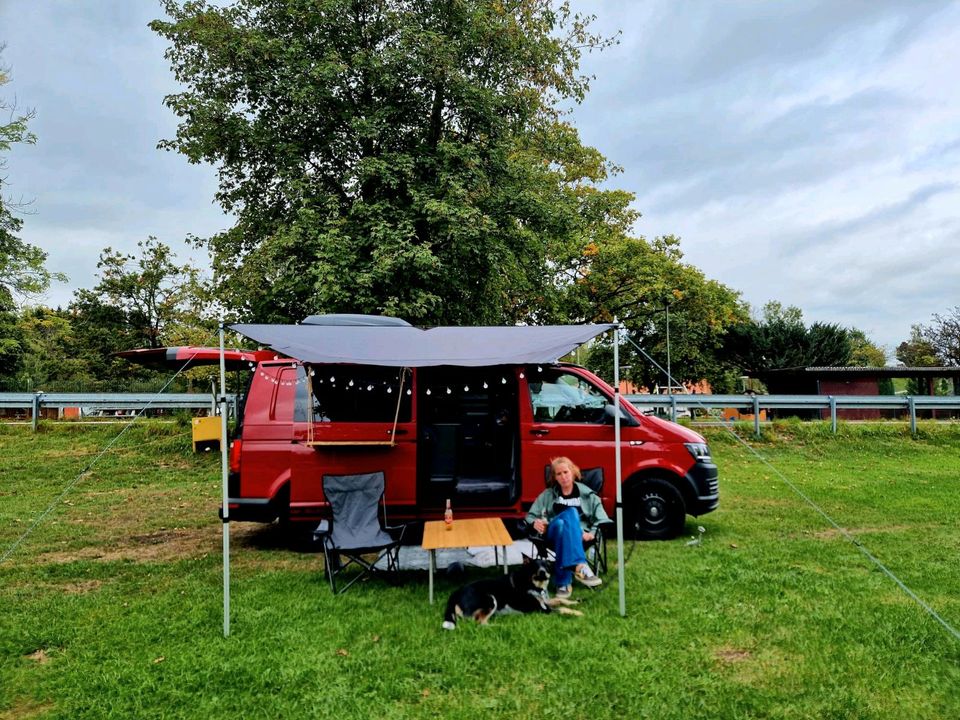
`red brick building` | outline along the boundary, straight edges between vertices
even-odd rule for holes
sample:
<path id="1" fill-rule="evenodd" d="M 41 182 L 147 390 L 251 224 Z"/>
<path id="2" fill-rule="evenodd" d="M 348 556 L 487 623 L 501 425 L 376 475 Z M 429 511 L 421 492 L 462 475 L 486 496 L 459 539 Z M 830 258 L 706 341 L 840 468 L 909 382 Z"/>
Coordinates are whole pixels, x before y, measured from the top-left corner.
<path id="1" fill-rule="evenodd" d="M 936 380 L 947 380 L 952 388 L 952 394 L 957 395 L 960 388 L 960 367 L 897 367 L 809 367 L 772 370 L 764 373 L 762 378 L 770 394 L 854 396 L 874 396 L 892 394 L 889 389 L 893 385 L 882 381 L 898 378 L 912 379 L 918 390 L 916 394 L 935 395 Z M 877 419 L 891 416 L 895 411 L 871 409 L 839 409 L 837 417 L 850 420 Z M 821 417 L 829 417 L 829 411 L 821 411 Z M 881 384 L 889 386 L 886 393 L 881 390 Z"/>

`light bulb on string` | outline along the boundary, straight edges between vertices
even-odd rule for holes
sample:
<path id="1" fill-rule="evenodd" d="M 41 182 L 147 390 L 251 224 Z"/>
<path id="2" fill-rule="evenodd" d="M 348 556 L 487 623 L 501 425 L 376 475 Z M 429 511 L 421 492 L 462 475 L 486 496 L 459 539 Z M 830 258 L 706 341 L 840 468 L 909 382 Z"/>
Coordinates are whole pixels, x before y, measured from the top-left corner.
<path id="1" fill-rule="evenodd" d="M 388 386 L 386 390 L 387 394 L 392 394 L 392 387 L 390 387 Z"/>
<path id="2" fill-rule="evenodd" d="M 406 393 L 409 397 L 412 393 L 412 391 L 411 389 L 407 389 L 406 392 Z"/>
<path id="3" fill-rule="evenodd" d="M 351 379 L 348 384 L 351 388 L 352 387 L 354 386 L 354 382 L 353 379 Z"/>
<path id="4" fill-rule="evenodd" d="M 502 377 L 501 380 L 501 384 L 505 385 L 507 382 L 506 378 L 504 377 Z"/>
<path id="5" fill-rule="evenodd" d="M 447 387 L 446 390 L 446 394 L 448 395 L 452 394 L 452 391 L 450 387 Z"/>
<path id="6" fill-rule="evenodd" d="M 467 385 L 465 385 L 464 388 L 464 392 L 469 392 L 470 390 L 469 386 Z"/>
<path id="7" fill-rule="evenodd" d="M 371 384 L 367 386 L 367 391 L 369 392 L 373 390 L 374 388 L 375 387 Z"/>
<path id="8" fill-rule="evenodd" d="M 525 374 L 521 371 L 519 374 L 519 378 L 521 379 L 523 379 L 525 378 Z"/>
<path id="9" fill-rule="evenodd" d="M 432 394 L 432 392 L 430 388 L 429 387 L 426 391 L 426 395 L 428 395 L 428 396 Z"/>
<path id="10" fill-rule="evenodd" d="M 335 376 L 331 376 L 329 380 L 331 383 L 335 383 L 336 381 L 336 380 Z"/>
<path id="11" fill-rule="evenodd" d="M 542 373 L 542 367 L 538 365 L 537 367 L 537 371 L 538 373 Z"/>
<path id="12" fill-rule="evenodd" d="M 484 380 L 483 384 L 483 388 L 486 389 L 489 387 L 489 386 L 486 380 L 485 382 Z"/>

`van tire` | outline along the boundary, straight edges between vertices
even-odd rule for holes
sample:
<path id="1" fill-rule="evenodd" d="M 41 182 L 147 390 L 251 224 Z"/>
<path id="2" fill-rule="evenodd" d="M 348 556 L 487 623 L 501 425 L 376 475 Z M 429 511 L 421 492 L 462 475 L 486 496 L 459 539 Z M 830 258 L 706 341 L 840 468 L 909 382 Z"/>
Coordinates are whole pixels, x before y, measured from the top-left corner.
<path id="1" fill-rule="evenodd" d="M 627 516 L 626 528 L 636 539 L 649 539 L 664 540 L 674 538 L 682 531 L 685 521 L 685 506 L 679 491 L 669 482 L 660 478 L 648 478 L 632 486 L 625 509 Z"/>

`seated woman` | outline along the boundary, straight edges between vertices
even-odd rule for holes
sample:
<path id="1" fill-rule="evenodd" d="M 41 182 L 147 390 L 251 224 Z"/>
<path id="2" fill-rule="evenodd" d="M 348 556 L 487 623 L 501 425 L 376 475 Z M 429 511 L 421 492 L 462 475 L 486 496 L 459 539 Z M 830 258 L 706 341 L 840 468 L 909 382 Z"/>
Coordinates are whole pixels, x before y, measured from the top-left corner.
<path id="1" fill-rule="evenodd" d="M 551 462 L 551 476 L 547 487 L 537 498 L 526 517 L 526 521 L 539 533 L 545 533 L 555 554 L 555 580 L 557 588 L 556 597 L 569 597 L 572 590 L 571 585 L 573 577 L 588 587 L 598 587 L 603 581 L 594 574 L 587 563 L 583 543 L 593 540 L 600 524 L 610 521 L 598 496 L 587 486 L 579 482 L 580 470 L 568 457 L 558 457 Z"/>

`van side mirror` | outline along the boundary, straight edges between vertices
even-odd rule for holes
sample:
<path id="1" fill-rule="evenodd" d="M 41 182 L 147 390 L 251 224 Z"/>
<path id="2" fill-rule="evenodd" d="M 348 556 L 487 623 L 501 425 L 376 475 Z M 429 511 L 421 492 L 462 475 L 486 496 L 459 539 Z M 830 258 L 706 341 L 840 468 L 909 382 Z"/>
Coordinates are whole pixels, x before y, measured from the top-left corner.
<path id="1" fill-rule="evenodd" d="M 621 408 L 620 409 L 620 420 L 622 425 L 629 426 L 636 426 L 640 424 L 636 419 Z M 608 423 L 613 424 L 615 420 L 615 414 L 617 411 L 615 407 L 612 403 L 605 404 L 604 412 Z"/>

